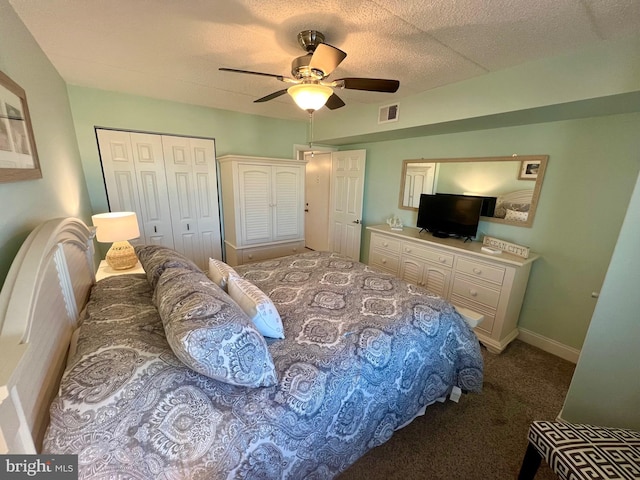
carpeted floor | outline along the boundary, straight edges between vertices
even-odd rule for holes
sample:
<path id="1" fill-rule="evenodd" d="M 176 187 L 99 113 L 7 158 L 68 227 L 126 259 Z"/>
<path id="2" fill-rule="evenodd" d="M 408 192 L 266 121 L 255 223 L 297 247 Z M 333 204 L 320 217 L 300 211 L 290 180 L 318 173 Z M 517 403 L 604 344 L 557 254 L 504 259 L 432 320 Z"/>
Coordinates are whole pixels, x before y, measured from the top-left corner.
<path id="1" fill-rule="evenodd" d="M 458 405 L 449 401 L 443 404 L 437 403 L 428 408 L 425 415 L 398 432 L 385 444 L 372 450 L 339 476 L 338 480 L 416 479 L 469 480 L 516 479 L 527 444 L 528 425 L 534 420 L 554 420 L 561 410 L 573 373 L 575 365 L 517 340 L 500 355 L 489 354 L 483 347 L 485 373 L 483 393 L 463 395 Z M 558 479 L 543 462 L 535 480 Z"/>

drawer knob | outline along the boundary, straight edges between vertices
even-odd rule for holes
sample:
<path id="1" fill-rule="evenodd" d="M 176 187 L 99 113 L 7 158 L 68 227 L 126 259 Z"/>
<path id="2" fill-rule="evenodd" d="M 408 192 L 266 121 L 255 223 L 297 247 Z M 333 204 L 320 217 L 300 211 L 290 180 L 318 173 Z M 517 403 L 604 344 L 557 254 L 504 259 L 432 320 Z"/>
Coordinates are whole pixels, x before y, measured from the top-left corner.
<path id="1" fill-rule="evenodd" d="M 297 252 L 297 248 L 295 246 L 292 250 L 295 252 Z"/>
<path id="2" fill-rule="evenodd" d="M 249 254 L 248 258 L 251 259 L 253 258 L 253 255 L 251 254 Z"/>
<path id="3" fill-rule="evenodd" d="M 470 289 L 469 292 L 471 296 L 476 297 L 478 293 L 476 290 L 472 289 Z"/>
<path id="4" fill-rule="evenodd" d="M 386 247 L 388 246 L 388 243 L 387 242 L 383 242 L 383 246 Z"/>
<path id="5" fill-rule="evenodd" d="M 387 260 L 386 259 L 382 259 L 382 263 L 385 264 L 387 263 Z"/>
<path id="6" fill-rule="evenodd" d="M 446 258 L 442 257 L 439 257 L 439 261 L 442 263 L 446 263 Z"/>
<path id="7" fill-rule="evenodd" d="M 480 275 L 482 272 L 482 270 L 478 268 L 473 268 L 473 272 L 478 275 Z"/>
<path id="8" fill-rule="evenodd" d="M 411 251 L 411 249 L 409 248 L 405 248 L 405 252 L 410 253 Z"/>

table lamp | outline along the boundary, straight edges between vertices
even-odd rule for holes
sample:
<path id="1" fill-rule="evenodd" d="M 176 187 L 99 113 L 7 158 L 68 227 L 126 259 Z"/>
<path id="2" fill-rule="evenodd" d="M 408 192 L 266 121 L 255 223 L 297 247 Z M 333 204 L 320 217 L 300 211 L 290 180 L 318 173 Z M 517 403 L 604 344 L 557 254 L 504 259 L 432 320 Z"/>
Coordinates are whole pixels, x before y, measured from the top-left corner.
<path id="1" fill-rule="evenodd" d="M 96 235 L 98 242 L 105 243 L 113 242 L 113 244 L 107 253 L 105 258 L 108 265 L 115 270 L 124 270 L 132 268 L 137 265 L 138 260 L 133 247 L 128 240 L 140 237 L 140 233 L 135 212 L 111 212 L 107 213 L 97 214 L 92 216 L 93 225 L 96 227 Z"/>

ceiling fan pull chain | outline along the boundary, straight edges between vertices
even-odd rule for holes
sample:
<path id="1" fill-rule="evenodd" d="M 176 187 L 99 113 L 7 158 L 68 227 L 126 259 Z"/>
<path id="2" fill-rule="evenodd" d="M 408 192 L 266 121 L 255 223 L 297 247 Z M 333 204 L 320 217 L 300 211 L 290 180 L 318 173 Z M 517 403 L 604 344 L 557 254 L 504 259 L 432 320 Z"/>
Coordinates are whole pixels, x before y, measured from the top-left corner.
<path id="1" fill-rule="evenodd" d="M 312 151 L 313 147 L 312 148 L 313 143 L 313 111 L 312 111 L 310 112 L 309 113 L 309 127 L 310 131 L 309 136 L 309 147 Z"/>

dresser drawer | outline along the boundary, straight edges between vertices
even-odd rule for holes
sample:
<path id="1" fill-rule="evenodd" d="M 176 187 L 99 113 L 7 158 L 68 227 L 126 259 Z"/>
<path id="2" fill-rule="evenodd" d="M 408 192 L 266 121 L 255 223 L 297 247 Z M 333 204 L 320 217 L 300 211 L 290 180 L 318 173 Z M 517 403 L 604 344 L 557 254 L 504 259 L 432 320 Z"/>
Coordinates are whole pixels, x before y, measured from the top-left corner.
<path id="1" fill-rule="evenodd" d="M 374 249 L 376 250 L 371 250 L 369 260 L 369 264 L 376 267 L 381 268 L 397 275 L 400 262 L 398 255 L 394 255 L 378 249 Z"/>
<path id="2" fill-rule="evenodd" d="M 478 305 L 468 301 L 464 298 L 454 294 L 451 298 L 451 302 L 454 306 L 459 307 L 466 308 L 481 314 L 484 316 L 483 321 L 473 330 L 478 330 L 487 334 L 490 335 L 492 334 L 495 321 L 495 310 L 486 308 L 478 308 Z"/>
<path id="3" fill-rule="evenodd" d="M 458 257 L 455 271 L 464 273 L 475 277 L 502 285 L 505 274 L 505 268 L 493 266 L 487 264 L 473 261 L 463 257 Z"/>
<path id="4" fill-rule="evenodd" d="M 376 249 L 394 253 L 399 254 L 401 248 L 401 244 L 400 240 L 395 239 L 387 237 L 373 233 L 371 236 L 371 247 Z"/>
<path id="5" fill-rule="evenodd" d="M 479 284 L 468 281 L 462 277 L 456 276 L 454 279 L 452 291 L 453 294 L 469 300 L 492 308 L 496 308 L 499 302 L 500 292 Z"/>
<path id="6" fill-rule="evenodd" d="M 454 254 L 453 255 L 436 250 L 422 247 L 408 242 L 402 242 L 402 253 L 416 257 L 421 259 L 430 261 L 444 266 L 453 267 Z"/>

